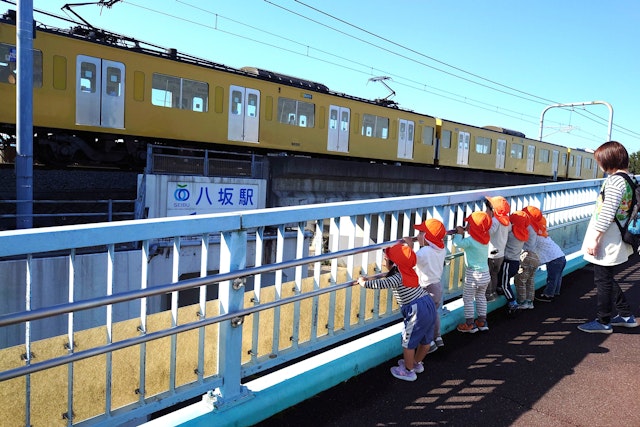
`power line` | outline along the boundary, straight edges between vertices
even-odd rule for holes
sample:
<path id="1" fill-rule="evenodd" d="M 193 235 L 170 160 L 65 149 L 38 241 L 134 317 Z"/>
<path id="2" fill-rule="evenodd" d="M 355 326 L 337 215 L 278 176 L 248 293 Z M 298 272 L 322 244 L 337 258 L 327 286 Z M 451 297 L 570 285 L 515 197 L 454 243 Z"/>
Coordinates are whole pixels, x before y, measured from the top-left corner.
<path id="1" fill-rule="evenodd" d="M 176 0 L 178 3 L 215 16 L 215 26 L 204 24 L 200 22 L 184 18 L 162 11 L 157 10 L 127 1 L 127 4 L 178 20 L 230 35 L 239 38 L 294 54 L 304 56 L 331 65 L 362 74 L 369 74 L 355 68 L 345 66 L 345 61 L 350 63 L 373 70 L 373 67 L 354 61 L 350 58 L 345 58 L 323 50 L 308 46 L 296 40 L 284 37 L 227 17 L 218 14 L 180 0 Z M 431 92 L 426 90 L 427 85 L 402 76 L 395 77 L 415 84 L 421 87 L 404 84 L 408 89 L 419 90 L 457 102 L 463 103 L 467 105 L 523 121 L 532 124 L 537 124 L 522 117 L 535 118 L 532 116 L 495 106 L 463 96 L 432 87 L 435 90 L 439 90 L 462 99 L 456 99 Z M 218 18 L 222 18 L 239 25 L 244 26 L 279 39 L 304 47 L 307 52 L 301 53 L 294 50 L 256 39 L 224 30 L 218 27 Z M 542 103 L 533 100 L 488 86 L 437 68 L 403 55 L 399 55 L 392 51 L 324 24 L 265 0 L 265 2 L 330 29 L 369 45 L 422 65 L 481 86 L 535 103 Z M 425 55 L 386 39 L 320 11 L 317 11 L 339 21 L 400 47 L 447 66 L 475 77 L 520 93 L 540 99 L 545 99 L 490 80 L 466 71 Z M 309 52 L 310 49 L 338 59 L 340 63 L 329 61 L 313 55 Z M 380 69 L 383 74 L 394 74 Z M 634 132 L 616 125 L 618 127 L 634 134 Z M 518 116 L 511 115 L 505 112 L 518 114 Z M 310 7 L 297 0 L 295 2 Z M 594 114 L 590 113 L 601 120 L 603 119 Z M 470 102 L 480 104 L 485 106 L 476 105 Z"/>
<path id="2" fill-rule="evenodd" d="M 297 3 L 321 14 L 386 42 L 433 61 L 469 75 L 507 89 L 551 103 L 556 104 L 560 102 L 550 100 L 503 84 L 486 78 L 460 68 L 417 51 L 413 49 L 395 42 L 344 20 L 307 4 L 299 0 L 293 0 Z M 263 0 L 266 2 L 289 12 L 297 15 L 331 29 L 333 28 L 283 7 L 275 4 L 269 0 Z M 425 64 L 421 64 L 455 77 L 468 81 L 470 80 Z M 365 41 L 366 43 L 397 55 L 406 58 L 404 55 L 400 55 L 387 49 L 377 46 Z M 639 137 L 640 134 L 630 130 L 614 124 L 614 126 L 618 127 Z M 590 112 L 588 113 L 593 115 L 606 122 L 607 120 Z M 473 81 L 472 83 L 487 87 L 487 86 Z M 345 35 L 346 33 L 339 30 L 333 29 Z M 347 34 L 349 36 L 359 40 L 359 38 Z M 493 90 L 498 89 L 488 87 Z M 576 114 L 582 115 L 580 112 Z M 507 93 L 502 91 L 499 92 Z"/>

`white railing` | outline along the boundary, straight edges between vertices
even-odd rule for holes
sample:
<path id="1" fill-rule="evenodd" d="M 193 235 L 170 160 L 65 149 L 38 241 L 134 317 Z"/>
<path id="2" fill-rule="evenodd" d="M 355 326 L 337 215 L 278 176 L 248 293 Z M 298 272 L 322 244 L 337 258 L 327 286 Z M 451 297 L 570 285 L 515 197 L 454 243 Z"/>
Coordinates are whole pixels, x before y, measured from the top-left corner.
<path id="1" fill-rule="evenodd" d="M 211 396 L 214 409 L 249 401 L 256 395 L 244 385 L 245 379 L 286 365 L 313 352 L 333 346 L 398 320 L 399 310 L 388 291 L 363 291 L 351 285 L 358 274 L 381 272 L 381 250 L 403 236 L 415 235 L 412 225 L 432 216 L 441 219 L 450 230 L 472 211 L 484 208 L 484 196 L 502 195 L 510 201 L 513 210 L 529 205 L 539 206 L 547 216 L 550 233 L 568 254 L 578 250 L 602 180 L 592 180 L 417 196 L 268 209 L 256 211 L 0 232 L 0 276 L 3 280 L 0 315 L 0 400 L 12 403 L 8 422 L 23 425 L 46 425 L 64 418 L 67 425 L 108 425 L 143 419 L 149 414 L 203 394 Z M 460 298 L 461 257 L 451 253 L 444 279 L 446 301 Z M 456 322 L 442 321 L 446 333 Z"/>

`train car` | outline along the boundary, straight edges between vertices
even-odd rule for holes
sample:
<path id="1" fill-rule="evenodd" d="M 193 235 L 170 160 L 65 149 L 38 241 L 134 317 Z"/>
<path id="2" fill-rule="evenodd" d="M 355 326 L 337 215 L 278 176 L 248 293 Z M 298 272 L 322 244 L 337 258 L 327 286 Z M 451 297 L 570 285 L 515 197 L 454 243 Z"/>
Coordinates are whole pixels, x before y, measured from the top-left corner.
<path id="1" fill-rule="evenodd" d="M 78 24 L 68 31 L 38 26 L 34 40 L 34 149 L 40 162 L 58 164 L 82 163 L 120 165 L 140 164 L 145 160 L 147 144 L 169 144 L 174 146 L 222 148 L 231 152 L 279 152 L 318 156 L 345 157 L 370 161 L 409 163 L 437 167 L 450 167 L 492 170 L 557 178 L 579 179 L 595 177 L 597 169 L 586 151 L 577 153 L 556 145 L 529 139 L 517 132 L 491 127 L 480 128 L 402 109 L 390 102 L 370 100 L 333 92 L 323 84 L 251 67 L 238 69 L 178 53 L 175 49 L 164 49 L 143 44 L 133 39 Z M 16 40 L 15 13 L 9 12 L 0 18 L 0 97 L 3 101 L 0 111 L 0 134 L 15 135 L 16 112 Z"/>

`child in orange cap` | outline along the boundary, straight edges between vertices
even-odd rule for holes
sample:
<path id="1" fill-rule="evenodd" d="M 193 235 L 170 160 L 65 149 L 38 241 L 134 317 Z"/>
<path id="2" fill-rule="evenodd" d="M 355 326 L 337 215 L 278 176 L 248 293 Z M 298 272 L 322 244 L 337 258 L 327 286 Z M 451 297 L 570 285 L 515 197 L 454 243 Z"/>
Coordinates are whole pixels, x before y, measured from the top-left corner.
<path id="1" fill-rule="evenodd" d="M 442 302 L 442 296 L 443 290 L 441 282 L 441 278 L 443 273 L 446 251 L 444 243 L 444 237 L 447 233 L 443 223 L 436 219 L 427 219 L 427 220 L 413 227 L 419 232 L 415 239 L 419 243 L 420 248 L 416 253 L 417 260 L 416 269 L 420 282 L 420 286 L 426 289 L 432 298 L 438 311 L 436 317 L 434 328 L 434 340 L 430 345 L 429 353 L 433 352 L 439 347 L 444 346 L 440 330 L 440 317 L 439 312 Z M 414 240 L 411 236 L 403 238 L 407 244 L 412 245 Z"/>
<path id="2" fill-rule="evenodd" d="M 566 265 L 566 258 L 564 253 L 560 247 L 549 237 L 546 228 L 546 219 L 543 217 L 540 223 L 542 233 L 538 235 L 535 252 L 538 256 L 540 265 L 546 265 L 547 274 L 546 285 L 544 290 L 538 295 L 534 297 L 536 301 L 545 302 L 552 302 L 554 298 L 560 294 L 563 270 Z"/>
<path id="3" fill-rule="evenodd" d="M 458 226 L 452 242 L 457 247 L 464 250 L 465 272 L 465 279 L 463 291 L 463 297 L 465 322 L 457 326 L 457 331 L 468 333 L 474 333 L 479 330 L 484 331 L 489 330 L 486 318 L 487 309 L 486 290 L 490 280 L 488 261 L 488 245 L 490 238 L 491 217 L 485 212 L 477 210 L 464 220 L 468 223 L 466 230 L 470 236 L 464 238 L 465 228 Z M 477 312 L 478 319 L 474 321 L 474 312 Z"/>
<path id="4" fill-rule="evenodd" d="M 501 283 L 499 275 L 504 259 L 504 252 L 508 237 L 511 227 L 509 218 L 510 212 L 510 205 L 504 197 L 501 196 L 487 197 L 485 202 L 486 206 L 486 211 L 492 219 L 492 224 L 489 232 L 490 236 L 488 262 L 490 275 L 491 279 L 486 292 L 487 300 L 492 301 L 496 299 L 496 293 L 502 293 Z M 514 298 L 507 295 L 507 300 L 514 305 L 516 304 Z"/>
<path id="5" fill-rule="evenodd" d="M 542 214 L 538 208 L 533 206 L 528 206 L 522 209 L 529 219 L 528 234 L 527 240 L 523 246 L 523 250 L 520 256 L 520 266 L 514 280 L 518 297 L 518 301 L 522 301 L 523 308 L 534 309 L 533 303 L 535 290 L 534 276 L 536 271 L 540 264 L 536 249 L 538 234 L 541 230 L 539 225 Z"/>
<path id="6" fill-rule="evenodd" d="M 528 228 L 530 224 L 530 220 L 527 214 L 523 211 L 516 211 L 510 215 L 511 230 L 506 243 L 504 261 L 499 273 L 501 286 L 504 294 L 509 304 L 515 298 L 510 285 L 510 281 L 518 272 L 520 264 L 520 258 L 524 244 L 528 240 L 529 234 Z M 511 306 L 508 305 L 509 310 L 530 308 L 523 299 Z"/>
<path id="7" fill-rule="evenodd" d="M 404 327 L 402 335 L 403 358 L 399 361 L 397 366 L 391 367 L 391 372 L 394 377 L 407 381 L 415 381 L 417 378 L 416 374 L 424 371 L 423 360 L 429 349 L 429 344 L 433 339 L 436 308 L 432 299 L 424 288 L 419 285 L 419 279 L 414 269 L 416 264 L 416 256 L 411 247 L 403 243 L 398 243 L 385 249 L 385 258 L 389 272 L 385 278 L 369 280 L 363 277 L 358 277 L 358 284 L 365 288 L 376 289 L 391 289 L 401 309 L 404 319 Z"/>

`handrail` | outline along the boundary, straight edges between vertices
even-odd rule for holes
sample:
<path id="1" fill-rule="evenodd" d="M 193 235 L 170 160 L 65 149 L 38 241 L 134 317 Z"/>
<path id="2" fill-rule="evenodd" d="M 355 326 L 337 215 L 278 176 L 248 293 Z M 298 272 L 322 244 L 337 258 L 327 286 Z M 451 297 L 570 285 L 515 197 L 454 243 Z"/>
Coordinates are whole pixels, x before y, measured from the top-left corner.
<path id="1" fill-rule="evenodd" d="M 141 298 L 165 294 L 173 292 L 206 286 L 225 281 L 233 280 L 274 271 L 328 260 L 343 256 L 359 254 L 391 246 L 401 240 L 381 243 L 359 248 L 347 249 L 336 252 L 313 256 L 300 260 L 292 260 L 256 267 L 247 268 L 243 270 L 195 278 L 158 286 L 99 297 L 71 303 L 67 303 L 40 309 L 14 313 L 0 316 L 0 327 L 36 320 L 44 318 L 128 301 Z"/>

